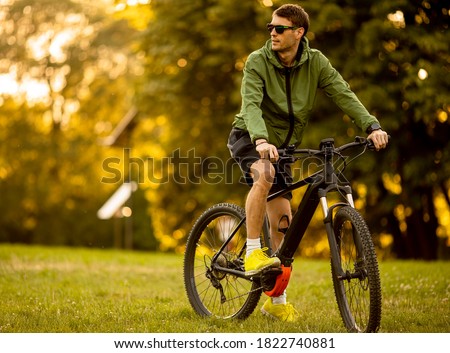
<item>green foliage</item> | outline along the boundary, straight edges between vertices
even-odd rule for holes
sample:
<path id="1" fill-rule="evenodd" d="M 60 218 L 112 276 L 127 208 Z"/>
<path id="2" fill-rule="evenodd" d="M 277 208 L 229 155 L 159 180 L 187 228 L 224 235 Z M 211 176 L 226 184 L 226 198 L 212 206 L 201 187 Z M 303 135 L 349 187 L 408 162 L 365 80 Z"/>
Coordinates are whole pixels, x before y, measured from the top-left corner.
<path id="1" fill-rule="evenodd" d="M 392 138 L 388 151 L 365 156 L 364 162 L 349 170 L 349 178 L 357 180 L 359 184 L 378 185 L 367 193 L 355 195 L 367 209 L 367 219 L 375 232 L 393 234 L 397 254 L 402 257 L 436 258 L 437 236 L 420 237 L 419 233 L 449 235 L 445 217 L 437 218 L 432 207 L 424 206 L 422 201 L 431 205 L 436 195 L 446 194 L 448 204 L 448 118 L 448 50 L 448 13 L 439 2 L 367 1 L 363 6 L 360 1 L 304 1 L 303 5 L 310 15 L 311 25 L 308 36 L 312 46 L 322 50 L 347 80 L 370 112 L 377 116 Z M 242 65 L 247 54 L 261 46 L 267 38 L 262 25 L 270 19 L 272 8 L 266 8 L 258 2 L 205 1 L 182 2 L 175 6 L 169 1 L 152 2 L 155 13 L 144 38 L 147 66 L 143 89 L 139 89 L 141 106 L 151 116 L 166 115 L 168 121 L 163 128 L 170 139 L 159 139 L 167 155 L 178 148 L 183 152 L 194 148 L 197 157 L 217 156 L 229 161 L 225 143 L 233 115 L 239 110 L 239 89 Z M 171 230 L 177 232 L 182 243 L 195 215 L 207 205 L 224 200 L 236 200 L 242 204 L 246 188 L 236 182 L 234 188 L 227 185 L 190 184 L 170 183 L 159 187 L 155 205 L 157 210 L 166 209 L 161 213 L 165 235 L 173 241 Z M 304 145 L 316 146 L 321 138 L 334 136 L 338 144 L 346 142 L 355 135 L 361 134 L 326 97 L 320 94 Z M 425 70 L 428 75 L 425 80 L 417 75 Z M 413 245 L 419 236 L 422 247 Z M 405 234 L 408 245 L 400 243 Z M 395 180 L 396 190 L 387 180 Z M 171 199 L 175 193 L 178 200 L 174 203 Z M 423 225 L 418 231 L 415 221 Z M 398 209 L 406 210 L 406 214 L 399 214 Z M 175 164 L 173 174 L 179 172 Z"/>
<path id="2" fill-rule="evenodd" d="M 102 158 L 96 148 L 75 136 L 63 136 L 63 132 L 52 130 L 42 122 L 42 110 L 16 106 L 13 102 L 9 101 L 3 105 L 3 113 L 0 119 L 5 128 L 1 130 L 4 138 L 1 148 L 1 155 L 5 157 L 1 162 L 3 175 L 0 182 L 0 188 L 2 196 L 0 219 L 1 224 L 0 237 L 1 241 L 50 244 L 77 244 L 110 246 L 110 241 L 101 238 L 102 233 L 107 235 L 109 229 L 99 224 L 95 217 L 96 208 L 99 206 L 91 196 L 95 191 L 95 186 L 89 183 L 97 178 L 97 173 L 92 168 L 92 158 Z M 91 231 L 98 225 L 98 233 Z M 28 111 L 25 116 L 23 110 Z"/>
<path id="3" fill-rule="evenodd" d="M 368 107 L 378 114 L 383 125 L 392 136 L 391 153 L 384 153 L 377 156 L 377 164 L 384 174 L 397 176 L 401 189 L 401 193 L 393 192 L 384 184 L 379 196 L 368 208 L 380 222 L 376 229 L 384 228 L 395 235 L 395 252 L 401 257 L 436 258 L 437 240 L 435 236 L 445 220 L 445 215 L 441 214 L 439 221 L 433 205 L 436 195 L 448 195 L 449 157 L 448 153 L 450 149 L 448 137 L 450 133 L 448 95 L 450 85 L 447 79 L 450 41 L 448 34 L 448 21 L 443 20 L 449 15 L 440 2 L 408 2 L 400 1 L 387 4 L 377 2 L 370 8 L 375 17 L 362 25 L 361 30 L 356 36 L 358 64 L 352 63 L 343 68 L 344 72 L 352 72 L 356 66 L 364 77 L 366 87 L 362 92 L 363 97 L 371 97 L 367 102 Z M 396 220 L 390 217 L 394 208 L 401 206 L 407 210 L 405 215 L 396 214 Z M 374 91 L 375 86 L 382 88 Z"/>
<path id="4" fill-rule="evenodd" d="M 175 237 L 183 239 L 197 213 L 207 205 L 226 199 L 238 199 L 242 203 L 242 193 L 247 191 L 246 186 L 235 183 L 239 173 L 234 167 L 235 178 L 218 184 L 210 173 L 223 171 L 220 177 L 225 179 L 224 171 L 232 165 L 226 143 L 233 115 L 237 113 L 240 102 L 238 93 L 242 70 L 246 55 L 265 42 L 264 24 L 270 14 L 269 10 L 256 1 L 248 2 L 195 0 L 197 1 L 155 1 L 151 4 L 154 15 L 143 36 L 142 49 L 146 52 L 145 78 L 138 88 L 139 108 L 155 119 L 165 117 L 163 127 L 157 124 L 146 140 L 156 141 L 166 157 L 171 156 L 170 164 L 172 168 L 169 175 L 170 181 L 153 189 L 152 204 L 152 217 L 156 222 L 155 227 L 161 241 L 169 242 Z M 150 147 L 145 157 L 153 156 Z M 181 176 L 189 180 L 180 182 Z"/>
<path id="5" fill-rule="evenodd" d="M 1 73 L 20 89 L 10 91 L 6 88 L 0 99 L 1 110 L 0 115 L 0 192 L 2 196 L 0 207 L 0 241 L 109 247 L 113 245 L 113 223 L 99 220 L 95 214 L 117 185 L 100 184 L 102 162 L 111 152 L 98 144 L 99 137 L 105 136 L 129 108 L 133 75 L 128 75 L 128 66 L 133 66 L 133 59 L 125 60 L 131 46 L 126 43 L 136 33 L 125 21 L 112 19 L 104 9 L 86 2 L 58 1 L 17 1 L 1 10 L 4 22 L 0 45 L 4 57 L 1 62 Z M 154 248 L 148 216 L 137 228 L 136 243 L 145 248 Z M 145 214 L 147 205 L 140 205 Z"/>
<path id="6" fill-rule="evenodd" d="M 213 203 L 227 201 L 243 204 L 248 187 L 240 182 L 240 169 L 232 163 L 226 145 L 231 123 L 240 106 L 239 90 L 243 67 L 248 53 L 262 46 L 268 37 L 265 27 L 274 9 L 286 1 L 274 1 L 194 0 L 154 0 L 145 4 L 128 5 L 123 1 L 93 3 L 89 1 L 5 1 L 2 8 L 0 78 L 7 76 L 19 85 L 31 81 L 39 83 L 37 90 L 2 86 L 0 93 L 0 193 L 0 241 L 109 246 L 113 244 L 114 223 L 96 219 L 96 211 L 128 176 L 128 165 L 124 165 L 124 146 L 106 147 L 98 145 L 99 139 L 109 135 L 133 104 L 139 111 L 135 129 L 127 136 L 132 158 L 143 160 L 145 171 L 132 169 L 131 178 L 144 175 L 134 209 L 135 247 L 157 248 L 154 232 L 162 249 L 183 249 L 186 235 L 197 215 Z M 379 245 L 403 258 L 431 258 L 448 253 L 450 196 L 449 191 L 449 62 L 448 9 L 438 0 L 419 1 L 315 0 L 301 3 L 310 15 L 311 24 L 308 36 L 311 46 L 322 51 L 342 74 L 362 101 L 392 137 L 389 148 L 384 152 L 368 154 L 348 169 L 348 178 L 354 181 L 356 202 L 364 213 Z M 323 95 L 319 95 L 303 146 L 316 147 L 321 138 L 333 137 L 339 145 L 362 133 Z M 100 183 L 105 174 L 102 164 L 108 156 L 121 158 L 120 182 L 113 184 Z M 321 223 L 314 222 L 311 229 L 315 233 Z"/>

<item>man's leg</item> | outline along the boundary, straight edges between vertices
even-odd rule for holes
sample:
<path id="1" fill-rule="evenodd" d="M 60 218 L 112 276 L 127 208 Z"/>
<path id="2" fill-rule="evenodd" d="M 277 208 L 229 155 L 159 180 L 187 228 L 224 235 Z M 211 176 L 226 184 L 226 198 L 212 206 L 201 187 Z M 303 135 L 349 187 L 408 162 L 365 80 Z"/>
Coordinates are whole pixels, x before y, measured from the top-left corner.
<path id="1" fill-rule="evenodd" d="M 267 197 L 274 180 L 275 170 L 269 161 L 265 160 L 259 160 L 252 164 L 251 169 L 253 181 L 253 184 L 247 197 L 245 206 L 247 219 L 247 237 L 250 239 L 255 239 L 260 237 L 261 232 L 264 219 L 266 213 Z"/>
<path id="2" fill-rule="evenodd" d="M 258 160 L 251 165 L 251 172 L 253 180 L 253 184 L 247 198 L 245 208 L 246 208 L 247 242 L 247 254 L 245 264 L 245 268 L 247 275 L 253 275 L 268 267 L 277 266 L 281 263 L 277 257 L 270 258 L 261 251 L 260 235 L 262 230 L 262 227 L 266 213 L 267 197 L 274 180 L 275 170 L 271 163 L 266 160 Z"/>
<path id="3" fill-rule="evenodd" d="M 290 224 L 292 217 L 291 206 L 289 200 L 283 197 L 279 197 L 267 203 L 267 212 L 269 220 L 270 225 L 271 243 L 272 249 L 274 252 L 278 249 L 281 244 L 284 237 L 284 233 L 283 230 L 288 228 Z M 272 304 L 286 304 L 286 290 L 281 296 L 272 298 Z"/>
<path id="4" fill-rule="evenodd" d="M 266 160 L 260 160 L 252 164 L 252 174 L 254 182 L 246 200 L 247 226 L 247 257 L 245 263 L 246 274 L 257 273 L 263 268 L 280 265 L 280 261 L 277 257 L 268 258 L 260 249 L 260 235 L 264 219 L 267 211 L 270 225 L 270 230 L 272 241 L 272 247 L 275 251 L 281 244 L 284 234 L 281 230 L 288 227 L 292 218 L 291 213 L 290 201 L 282 197 L 277 198 L 267 203 L 267 197 L 272 186 L 275 175 L 275 170 L 271 163 Z M 273 298 L 269 297 L 264 304 L 261 309 L 264 314 L 283 321 L 295 321 L 298 317 L 298 313 L 291 304 L 287 303 L 285 291 L 281 296 Z M 258 257 L 256 261 L 251 257 L 257 253 Z M 258 264 L 257 269 L 255 269 L 254 263 Z"/>
<path id="5" fill-rule="evenodd" d="M 284 232 L 279 230 L 287 229 L 290 224 L 292 217 L 291 206 L 289 200 L 283 197 L 279 197 L 267 203 L 267 208 L 266 208 L 269 219 L 270 227 L 270 231 L 272 242 L 271 246 L 273 251 L 276 251 L 280 246 L 284 236 Z"/>

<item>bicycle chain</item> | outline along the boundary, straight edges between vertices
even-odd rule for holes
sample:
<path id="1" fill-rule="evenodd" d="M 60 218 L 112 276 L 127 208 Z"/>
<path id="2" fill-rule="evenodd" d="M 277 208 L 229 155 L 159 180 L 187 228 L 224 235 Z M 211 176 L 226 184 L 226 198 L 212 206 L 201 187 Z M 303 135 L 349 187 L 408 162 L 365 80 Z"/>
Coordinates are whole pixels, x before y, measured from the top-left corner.
<path id="1" fill-rule="evenodd" d="M 255 292 L 259 291 L 263 289 L 263 286 L 259 286 L 261 287 L 256 288 L 245 293 L 228 299 L 226 299 L 223 301 L 221 300 L 223 305 L 226 302 L 234 300 L 248 295 Z M 206 270 L 207 273 L 212 273 L 212 272 L 211 268 L 207 265 L 206 260 L 207 256 L 205 254 L 204 258 L 204 262 Z M 206 276 L 207 278 L 212 281 L 212 279 L 207 275 Z M 220 289 L 214 285 L 214 283 L 213 282 L 213 287 L 215 287 L 216 289 Z M 213 274 L 214 278 L 216 277 Z"/>

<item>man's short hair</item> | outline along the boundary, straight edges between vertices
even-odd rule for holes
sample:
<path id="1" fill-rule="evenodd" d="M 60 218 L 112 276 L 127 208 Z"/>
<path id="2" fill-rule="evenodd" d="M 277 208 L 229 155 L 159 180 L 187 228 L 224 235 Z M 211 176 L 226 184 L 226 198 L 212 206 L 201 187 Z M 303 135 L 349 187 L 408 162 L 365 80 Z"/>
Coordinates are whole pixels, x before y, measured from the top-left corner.
<path id="1" fill-rule="evenodd" d="M 304 36 L 308 32 L 309 24 L 309 17 L 305 10 L 301 6 L 294 4 L 284 4 L 273 12 L 273 15 L 277 15 L 277 16 L 285 18 L 291 21 L 294 26 L 300 27 L 304 27 Z"/>

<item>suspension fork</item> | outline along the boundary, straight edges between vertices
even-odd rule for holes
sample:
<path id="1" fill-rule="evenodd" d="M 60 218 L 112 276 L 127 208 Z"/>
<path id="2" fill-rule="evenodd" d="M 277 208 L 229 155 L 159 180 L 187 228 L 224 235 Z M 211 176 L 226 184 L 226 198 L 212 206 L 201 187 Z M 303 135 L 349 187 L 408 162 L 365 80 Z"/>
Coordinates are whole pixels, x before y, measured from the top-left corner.
<path id="1" fill-rule="evenodd" d="M 333 212 L 335 208 L 346 206 L 350 206 L 354 208 L 354 204 L 350 185 L 341 186 L 337 186 L 331 185 L 324 189 L 318 189 L 319 201 L 323 212 L 324 218 L 324 222 L 326 230 L 330 248 L 331 259 L 333 267 L 336 271 L 338 279 L 343 279 L 346 275 L 342 269 L 340 256 L 339 249 L 333 227 Z M 343 202 L 335 203 L 329 208 L 326 195 L 331 189 L 340 189 L 344 191 L 346 196 L 347 203 Z"/>

